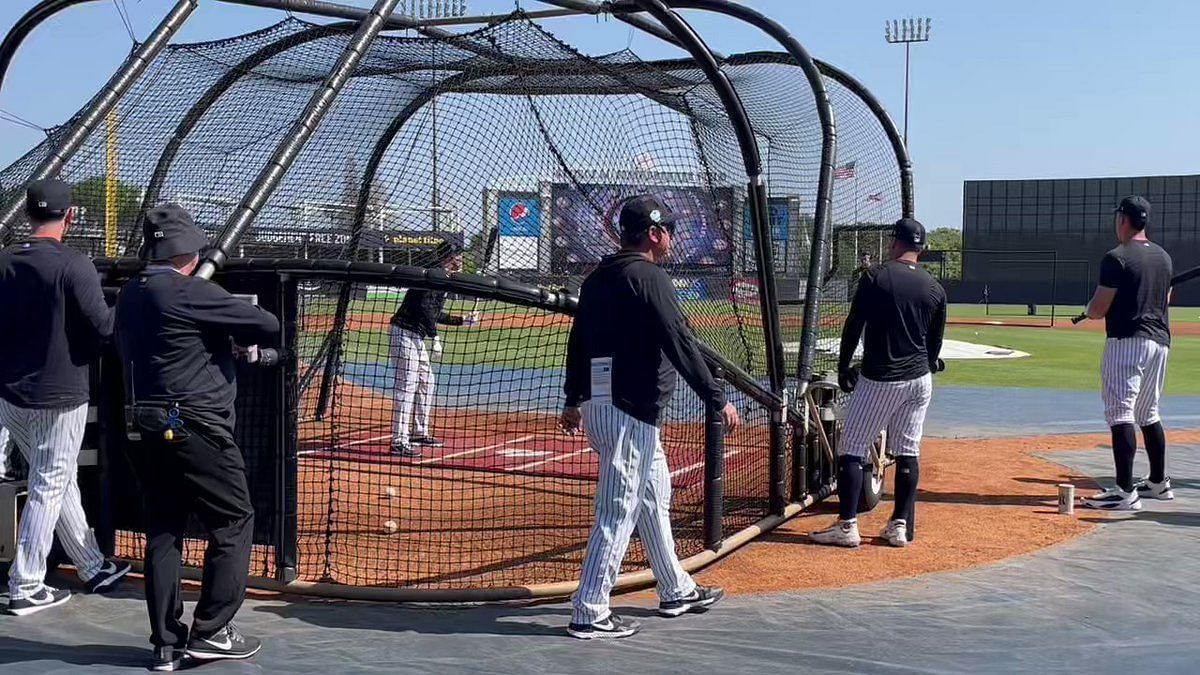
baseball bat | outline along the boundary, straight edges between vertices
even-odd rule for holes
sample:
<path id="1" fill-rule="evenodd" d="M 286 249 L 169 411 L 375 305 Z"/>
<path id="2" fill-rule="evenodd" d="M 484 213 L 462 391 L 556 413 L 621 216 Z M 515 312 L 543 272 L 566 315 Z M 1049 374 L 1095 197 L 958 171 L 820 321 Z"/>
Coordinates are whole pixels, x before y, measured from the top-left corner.
<path id="1" fill-rule="evenodd" d="M 482 275 L 487 275 L 492 256 L 498 239 L 498 226 L 493 226 L 489 231 L 482 258 L 478 267 L 476 273 Z M 477 296 L 473 301 L 471 312 L 472 315 L 478 311 L 479 299 Z"/>
<path id="2" fill-rule="evenodd" d="M 1172 287 L 1188 282 L 1200 276 L 1200 265 L 1172 277 L 1171 282 Z M 1078 324 L 1088 319 L 1087 313 L 1081 313 L 1071 319 L 1072 324 Z"/>
<path id="3" fill-rule="evenodd" d="M 1200 265 L 1172 277 L 1171 284 L 1173 286 L 1177 286 L 1183 283 L 1185 283 L 1200 276 Z"/>

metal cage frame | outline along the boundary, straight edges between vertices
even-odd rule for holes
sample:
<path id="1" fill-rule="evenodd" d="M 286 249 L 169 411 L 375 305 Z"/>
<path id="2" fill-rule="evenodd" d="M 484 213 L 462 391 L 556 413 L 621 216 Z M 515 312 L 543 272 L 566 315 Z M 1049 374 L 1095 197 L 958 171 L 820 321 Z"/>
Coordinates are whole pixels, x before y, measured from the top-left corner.
<path id="1" fill-rule="evenodd" d="M 682 48 L 715 91 L 738 141 L 746 183 L 756 265 L 768 381 L 765 386 L 706 348 L 706 357 L 728 380 L 770 411 L 769 515 L 758 523 L 729 537 L 721 537 L 718 512 L 714 529 L 710 512 L 705 512 L 706 551 L 683 561 L 686 569 L 697 569 L 728 553 L 830 493 L 830 482 L 811 492 L 785 486 L 787 447 L 810 422 L 804 399 L 814 370 L 821 288 L 827 261 L 833 204 L 833 176 L 837 155 L 837 128 L 824 77 L 838 82 L 862 101 L 878 121 L 891 144 L 899 171 L 902 215 L 911 216 L 914 208 L 912 168 L 903 140 L 878 100 L 857 80 L 834 66 L 815 60 L 783 26 L 759 12 L 731 0 L 543 0 L 558 9 L 526 14 L 531 18 L 607 13 L 643 32 Z M 354 33 L 340 59 L 305 108 L 231 215 L 196 274 L 207 277 L 226 266 L 228 273 L 262 273 L 307 276 L 351 282 L 357 278 L 401 280 L 414 287 L 446 288 L 570 314 L 576 298 L 473 274 L 436 279 L 417 269 L 367 263 L 227 259 L 288 170 L 374 40 L 383 30 L 412 29 L 437 39 L 454 40 L 440 25 L 482 23 L 499 17 L 465 17 L 446 22 L 393 14 L 398 0 L 377 0 L 370 11 L 319 0 L 212 0 L 218 2 L 313 14 L 343 21 L 311 28 L 263 47 L 213 84 L 178 124 L 175 135 L 161 153 L 142 206 L 155 202 L 174 156 L 207 107 L 255 65 L 304 42 L 339 33 Z M 795 366 L 798 400 L 789 398 L 768 214 L 767 186 L 755 134 L 737 91 L 721 68 L 728 60 L 709 47 L 679 10 L 695 10 L 718 14 L 760 29 L 783 49 L 757 58 L 800 67 L 811 89 L 821 128 L 821 152 L 800 353 Z M 55 174 L 141 75 L 195 9 L 200 0 L 177 0 L 174 7 L 88 106 L 77 115 L 60 143 L 34 172 L 35 179 Z M 276 579 L 255 579 L 257 586 L 328 596 L 393 600 L 495 600 L 566 595 L 574 589 L 574 583 L 448 591 L 404 588 L 362 588 L 289 580 L 285 560 Z M 23 16 L 0 44 L 0 88 L 20 44 L 38 25 L 68 8 L 98 0 L 42 0 Z M 379 139 L 365 175 L 356 221 L 361 222 L 374 170 L 404 121 L 436 96 L 439 86 L 407 107 Z M 14 199 L 0 211 L 0 242 L 10 231 L 22 200 Z M 622 575 L 617 588 L 641 586 L 653 581 L 649 570 Z M 111 275 L 136 269 L 137 261 L 113 261 L 99 266 Z M 719 470 L 706 471 L 706 483 L 720 479 Z"/>

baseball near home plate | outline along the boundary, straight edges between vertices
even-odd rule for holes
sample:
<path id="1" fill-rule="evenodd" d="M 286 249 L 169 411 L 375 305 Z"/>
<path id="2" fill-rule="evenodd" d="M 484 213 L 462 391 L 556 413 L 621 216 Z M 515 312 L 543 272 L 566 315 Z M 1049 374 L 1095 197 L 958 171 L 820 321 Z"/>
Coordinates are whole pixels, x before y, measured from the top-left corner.
<path id="1" fill-rule="evenodd" d="M 1199 656 L 1189 595 L 1200 570 L 1196 507 L 1200 494 L 1200 167 L 1188 73 L 1200 67 L 1187 27 L 1200 22 L 1192 5 L 796 3 L 723 0 L 164 0 L 14 0 L 0 14 L 0 366 L 0 672 L 260 669 L 267 672 L 688 672 L 1191 673 Z"/>

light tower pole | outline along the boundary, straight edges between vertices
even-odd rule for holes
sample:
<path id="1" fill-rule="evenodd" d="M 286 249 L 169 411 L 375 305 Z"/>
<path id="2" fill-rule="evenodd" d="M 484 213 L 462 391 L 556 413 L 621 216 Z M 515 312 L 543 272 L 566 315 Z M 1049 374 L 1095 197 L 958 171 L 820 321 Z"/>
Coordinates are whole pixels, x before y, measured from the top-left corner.
<path id="1" fill-rule="evenodd" d="M 431 85 L 435 90 L 430 99 L 431 143 L 431 168 L 432 174 L 430 204 L 430 216 L 432 229 L 439 232 L 442 227 L 438 147 L 437 96 L 437 84 L 438 71 L 436 65 L 436 41 L 430 40 L 434 53 L 433 65 L 430 70 L 433 81 Z M 467 0 L 400 0 L 400 13 L 423 19 L 441 19 L 461 17 L 467 15 Z"/>
<path id="2" fill-rule="evenodd" d="M 903 44 L 905 49 L 904 94 L 904 122 L 903 131 L 905 147 L 908 146 L 909 91 L 910 71 L 910 49 L 912 43 L 925 42 L 929 40 L 931 28 L 931 19 L 927 17 L 921 18 L 909 18 L 885 22 L 885 39 L 890 44 Z"/>

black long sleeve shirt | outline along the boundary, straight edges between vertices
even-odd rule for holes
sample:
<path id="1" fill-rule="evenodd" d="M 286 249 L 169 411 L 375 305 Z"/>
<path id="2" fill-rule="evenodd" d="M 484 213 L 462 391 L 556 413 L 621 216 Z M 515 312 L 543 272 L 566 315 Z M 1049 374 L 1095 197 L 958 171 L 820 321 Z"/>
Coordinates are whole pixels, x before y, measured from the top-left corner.
<path id="1" fill-rule="evenodd" d="M 88 257 L 55 240 L 44 238 L 31 238 L 0 251 L 0 396 L 12 404 L 24 408 L 63 408 L 81 405 L 89 400 L 89 364 L 98 355 L 100 345 L 111 336 L 113 323 L 112 311 L 105 302 L 98 274 Z"/>
<path id="2" fill-rule="evenodd" d="M 451 315 L 443 311 L 446 296 L 445 292 L 433 291 L 422 289 L 409 289 L 391 321 L 393 325 L 415 333 L 424 339 L 438 336 L 437 324 L 458 326 L 463 324 L 462 317 Z"/>
<path id="3" fill-rule="evenodd" d="M 242 345 L 271 344 L 281 329 L 278 319 L 268 312 L 232 295 L 218 285 L 200 278 L 183 275 L 168 267 L 150 267 L 123 287 L 117 301 L 115 334 L 125 373 L 126 395 L 131 401 L 162 404 L 178 403 L 188 417 L 232 438 L 235 422 L 236 374 L 232 341 Z"/>
<path id="4" fill-rule="evenodd" d="M 946 296 L 943 288 L 925 271 L 917 265 L 899 260 L 893 260 L 869 269 L 861 277 L 842 332 L 839 363 L 840 370 L 850 367 L 857 345 L 865 330 L 862 376 L 875 381 L 900 381 L 914 379 L 932 371 L 941 350 L 946 317 Z"/>
<path id="5" fill-rule="evenodd" d="M 570 332 L 564 388 L 568 407 L 592 398 L 591 383 L 592 359 L 612 358 L 611 391 L 613 405 L 633 417 L 648 424 L 657 425 L 674 391 L 677 370 L 694 391 L 714 410 L 724 407 L 726 400 L 724 393 L 714 380 L 678 304 L 673 284 L 666 272 L 637 252 L 621 252 L 603 259 L 581 286 L 577 313 Z"/>

